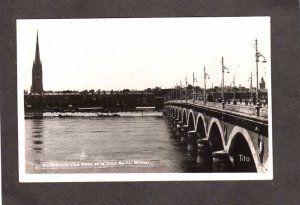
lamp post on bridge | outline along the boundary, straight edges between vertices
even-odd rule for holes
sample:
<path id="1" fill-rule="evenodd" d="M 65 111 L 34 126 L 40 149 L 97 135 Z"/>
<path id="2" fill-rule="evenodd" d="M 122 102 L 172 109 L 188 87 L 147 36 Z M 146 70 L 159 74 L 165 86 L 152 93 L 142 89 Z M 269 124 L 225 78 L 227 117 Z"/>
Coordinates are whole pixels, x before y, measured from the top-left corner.
<path id="1" fill-rule="evenodd" d="M 182 102 L 182 84 L 180 80 L 180 102 Z"/>
<path id="2" fill-rule="evenodd" d="M 180 95 L 179 92 L 179 87 L 177 83 L 176 84 L 176 100 L 178 103 Z"/>
<path id="3" fill-rule="evenodd" d="M 258 48 L 257 39 L 255 39 L 255 51 L 256 67 L 256 106 L 259 107 L 260 105 L 259 99 L 258 88 L 259 84 L 258 81 L 258 68 L 259 58 L 262 57 L 263 57 L 262 63 L 266 63 L 268 61 L 266 61 L 264 56 L 258 51 Z"/>
<path id="4" fill-rule="evenodd" d="M 176 95 L 177 103 L 179 100 L 180 96 L 180 92 L 178 84 L 176 84 Z"/>
<path id="5" fill-rule="evenodd" d="M 179 92 L 178 88 L 178 84 L 176 84 L 175 89 L 176 97 L 175 98 L 177 103 L 179 100 L 179 94 L 178 90 Z"/>
<path id="6" fill-rule="evenodd" d="M 176 95 L 174 87 L 173 89 L 172 87 L 173 97 L 174 102 L 176 99 L 175 95 L 176 97 Z"/>
<path id="7" fill-rule="evenodd" d="M 177 86 L 176 84 L 174 88 L 175 98 L 175 103 L 177 100 Z"/>
<path id="8" fill-rule="evenodd" d="M 233 93 L 234 91 L 233 96 L 233 103 L 235 106 L 236 102 L 236 91 L 235 80 L 235 76 L 233 76 L 233 80 L 231 84 L 232 86 L 233 84 Z"/>
<path id="9" fill-rule="evenodd" d="M 205 65 L 204 68 L 204 105 L 206 105 L 206 76 L 209 80 L 210 78 L 210 77 L 206 72 Z"/>
<path id="10" fill-rule="evenodd" d="M 193 74 L 193 104 L 195 101 L 195 92 L 194 87 L 195 89 L 194 83 L 198 81 L 197 80 L 194 76 L 194 71 Z"/>
<path id="11" fill-rule="evenodd" d="M 186 103 L 188 100 L 188 85 L 187 76 L 185 79 L 186 87 L 186 91 L 185 95 L 186 99 Z"/>
<path id="12" fill-rule="evenodd" d="M 252 81 L 252 73 L 251 71 L 251 75 L 248 81 L 250 81 L 250 99 L 252 103 L 253 101 L 253 94 Z"/>
<path id="13" fill-rule="evenodd" d="M 229 73 L 229 69 L 224 65 L 224 61 L 223 56 L 221 61 L 222 67 L 222 97 L 221 95 L 222 99 L 222 104 L 224 105 L 225 104 L 224 93 L 224 72 L 226 69 L 228 74 Z"/>

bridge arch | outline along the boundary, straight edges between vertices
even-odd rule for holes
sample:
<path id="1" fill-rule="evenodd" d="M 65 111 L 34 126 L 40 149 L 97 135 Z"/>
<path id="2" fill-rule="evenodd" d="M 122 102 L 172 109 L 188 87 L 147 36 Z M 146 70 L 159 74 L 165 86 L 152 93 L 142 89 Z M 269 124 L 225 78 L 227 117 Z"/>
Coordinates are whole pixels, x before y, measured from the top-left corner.
<path id="1" fill-rule="evenodd" d="M 186 109 L 183 109 L 183 125 L 187 125 L 187 114 Z"/>
<path id="2" fill-rule="evenodd" d="M 188 124 L 187 124 L 189 128 L 189 130 L 195 130 L 195 119 L 194 114 L 192 110 L 189 111 L 188 120 Z"/>
<path id="3" fill-rule="evenodd" d="M 211 145 L 212 150 L 213 152 L 215 151 L 224 150 L 225 148 L 224 134 L 223 134 L 221 125 L 219 120 L 215 118 L 212 118 L 210 122 L 209 128 L 208 131 L 208 139 Z"/>
<path id="4" fill-rule="evenodd" d="M 202 113 L 198 113 L 197 119 L 196 122 L 196 127 L 195 129 L 199 136 L 199 138 L 206 138 L 206 132 L 207 134 L 206 125 L 203 114 Z"/>
<path id="5" fill-rule="evenodd" d="M 180 107 L 177 107 L 177 119 L 180 120 L 180 114 L 181 110 Z"/>
<path id="6" fill-rule="evenodd" d="M 178 108 L 178 118 L 181 122 L 182 120 L 182 112 L 181 108 Z"/>
<path id="7" fill-rule="evenodd" d="M 258 155 L 255 150 L 255 148 L 253 144 L 249 134 L 247 130 L 238 126 L 235 126 L 232 131 L 229 137 L 226 150 L 227 150 L 229 154 L 233 159 L 234 170 L 238 172 L 256 172 L 259 170 L 260 164 Z"/>

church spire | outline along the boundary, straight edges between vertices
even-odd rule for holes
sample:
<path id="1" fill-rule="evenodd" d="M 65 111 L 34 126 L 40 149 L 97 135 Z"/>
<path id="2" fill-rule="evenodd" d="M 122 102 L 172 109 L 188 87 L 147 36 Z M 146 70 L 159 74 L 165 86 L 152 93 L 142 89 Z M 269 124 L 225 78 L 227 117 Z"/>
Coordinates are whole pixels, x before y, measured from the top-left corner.
<path id="1" fill-rule="evenodd" d="M 37 30 L 36 46 L 35 61 L 36 62 L 40 62 L 39 46 L 38 32 Z"/>
<path id="2" fill-rule="evenodd" d="M 32 80 L 31 93 L 37 93 L 42 94 L 43 92 L 43 84 L 42 65 L 40 60 L 39 45 L 38 33 L 37 31 L 36 44 L 36 50 L 35 57 L 32 68 Z"/>

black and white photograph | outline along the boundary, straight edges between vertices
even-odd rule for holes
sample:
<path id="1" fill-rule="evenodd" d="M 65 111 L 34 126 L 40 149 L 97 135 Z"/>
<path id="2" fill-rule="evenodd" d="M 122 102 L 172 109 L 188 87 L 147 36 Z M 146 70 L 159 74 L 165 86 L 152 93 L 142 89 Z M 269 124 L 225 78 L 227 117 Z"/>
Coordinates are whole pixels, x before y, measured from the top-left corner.
<path id="1" fill-rule="evenodd" d="M 157 18 L 98 18 L 76 19 L 16 19 L 17 47 L 18 124 L 19 182 L 26 182 L 157 181 L 255 180 L 273 180 L 271 76 L 271 19 L 267 16 L 256 16 L 252 17 L 179 17 Z"/>

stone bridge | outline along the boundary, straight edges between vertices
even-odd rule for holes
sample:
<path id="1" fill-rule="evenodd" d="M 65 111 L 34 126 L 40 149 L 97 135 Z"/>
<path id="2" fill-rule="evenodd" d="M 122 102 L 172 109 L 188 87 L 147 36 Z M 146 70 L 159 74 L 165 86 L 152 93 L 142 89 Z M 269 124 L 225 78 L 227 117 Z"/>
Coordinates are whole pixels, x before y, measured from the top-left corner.
<path id="1" fill-rule="evenodd" d="M 195 154 L 195 159 L 198 165 L 203 167 L 205 171 L 222 172 L 267 172 L 269 161 L 269 147 L 268 124 L 268 109 L 259 107 L 240 105 L 233 105 L 210 102 L 206 102 L 200 101 L 196 102 L 188 101 L 183 102 L 175 101 L 170 101 L 165 103 L 164 111 L 164 115 L 172 127 L 177 136 L 181 138 L 181 142 L 186 145 L 189 152 Z"/>

